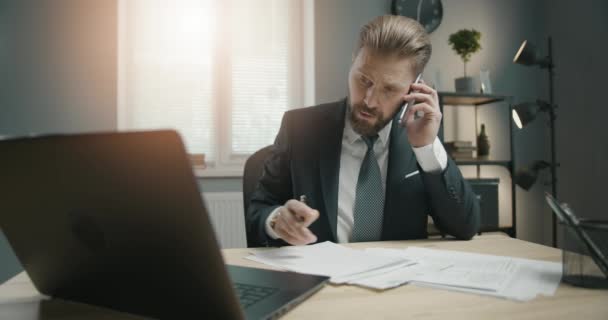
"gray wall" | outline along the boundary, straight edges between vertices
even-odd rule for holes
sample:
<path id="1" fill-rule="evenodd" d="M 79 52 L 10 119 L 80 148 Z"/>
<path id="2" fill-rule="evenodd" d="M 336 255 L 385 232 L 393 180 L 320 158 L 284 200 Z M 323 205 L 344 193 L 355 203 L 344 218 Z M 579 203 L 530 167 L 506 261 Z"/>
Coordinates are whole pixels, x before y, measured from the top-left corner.
<path id="1" fill-rule="evenodd" d="M 590 0 L 574 3 L 566 1 L 545 1 L 547 19 L 546 30 L 553 38 L 556 69 L 555 88 L 556 101 L 559 106 L 557 124 L 557 155 L 561 166 L 558 170 L 558 199 L 568 202 L 575 211 L 584 217 L 608 220 L 608 211 L 605 206 L 608 156 L 608 133 L 606 126 L 608 115 L 608 103 L 605 95 L 608 64 L 608 2 L 600 0 Z M 608 242 L 608 234 L 604 241 Z"/>
<path id="2" fill-rule="evenodd" d="M 116 128 L 116 4 L 111 1 L 51 0 L 0 0 L 0 135 L 25 135 L 35 133 L 83 132 L 87 131 L 112 130 Z M 21 269 L 3 235 L 0 235 L 0 281 L 10 277 Z"/>

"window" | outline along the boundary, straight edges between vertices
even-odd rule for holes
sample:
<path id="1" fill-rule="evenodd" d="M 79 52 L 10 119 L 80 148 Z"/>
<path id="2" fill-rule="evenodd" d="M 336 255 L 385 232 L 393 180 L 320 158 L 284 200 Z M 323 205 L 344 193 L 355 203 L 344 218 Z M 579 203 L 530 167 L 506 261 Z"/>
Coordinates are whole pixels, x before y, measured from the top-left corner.
<path id="1" fill-rule="evenodd" d="M 121 0 L 119 8 L 119 81 L 118 122 L 120 130 L 139 130 L 171 128 L 180 132 L 190 155 L 205 154 L 206 170 L 198 171 L 204 175 L 241 175 L 244 161 L 250 154 L 274 141 L 284 110 L 304 105 L 305 78 L 305 69 L 304 34 L 305 14 L 312 12 L 312 8 L 303 8 L 313 1 L 262 0 Z"/>

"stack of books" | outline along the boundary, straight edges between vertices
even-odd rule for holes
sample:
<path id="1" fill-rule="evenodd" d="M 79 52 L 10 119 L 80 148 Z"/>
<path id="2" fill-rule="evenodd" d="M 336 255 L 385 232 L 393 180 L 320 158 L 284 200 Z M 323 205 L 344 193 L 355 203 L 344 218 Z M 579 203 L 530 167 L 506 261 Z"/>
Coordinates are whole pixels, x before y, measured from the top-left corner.
<path id="1" fill-rule="evenodd" d="M 474 153 L 477 149 L 476 146 L 473 146 L 472 141 L 452 141 L 450 142 L 446 142 L 445 145 L 446 150 L 451 157 L 455 159 L 471 159 L 475 157 Z"/>

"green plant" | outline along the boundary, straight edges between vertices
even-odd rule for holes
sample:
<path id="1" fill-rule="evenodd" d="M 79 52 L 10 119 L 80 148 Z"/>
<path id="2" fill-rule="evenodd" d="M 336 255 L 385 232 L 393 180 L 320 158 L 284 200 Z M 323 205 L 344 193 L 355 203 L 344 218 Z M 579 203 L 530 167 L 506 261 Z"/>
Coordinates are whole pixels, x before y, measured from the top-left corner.
<path id="1" fill-rule="evenodd" d="M 448 42 L 451 46 L 454 51 L 460 56 L 464 63 L 464 75 L 466 78 L 466 64 L 470 59 L 472 54 L 480 50 L 481 48 L 479 41 L 481 37 L 481 33 L 473 29 L 469 30 L 465 29 L 462 29 L 450 35 Z"/>

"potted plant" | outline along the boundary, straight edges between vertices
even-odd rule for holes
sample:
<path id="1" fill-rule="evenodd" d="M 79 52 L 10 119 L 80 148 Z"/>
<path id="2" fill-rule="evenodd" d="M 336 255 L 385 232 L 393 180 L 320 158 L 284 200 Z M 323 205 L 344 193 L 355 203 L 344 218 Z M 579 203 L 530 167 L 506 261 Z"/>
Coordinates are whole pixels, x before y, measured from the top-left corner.
<path id="1" fill-rule="evenodd" d="M 468 77 L 466 71 L 466 64 L 470 59 L 472 54 L 475 53 L 481 49 L 479 41 L 481 37 L 481 33 L 473 29 L 462 29 L 450 35 L 448 42 L 452 48 L 461 58 L 464 63 L 464 77 L 455 79 L 455 88 L 457 92 L 473 92 L 473 81 L 472 77 Z"/>

